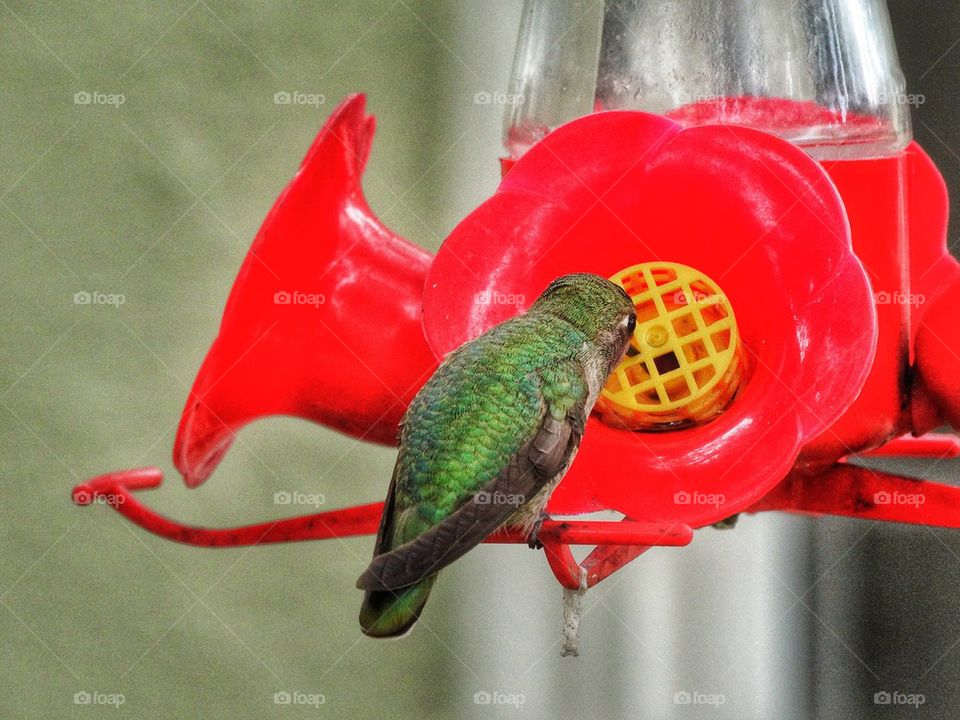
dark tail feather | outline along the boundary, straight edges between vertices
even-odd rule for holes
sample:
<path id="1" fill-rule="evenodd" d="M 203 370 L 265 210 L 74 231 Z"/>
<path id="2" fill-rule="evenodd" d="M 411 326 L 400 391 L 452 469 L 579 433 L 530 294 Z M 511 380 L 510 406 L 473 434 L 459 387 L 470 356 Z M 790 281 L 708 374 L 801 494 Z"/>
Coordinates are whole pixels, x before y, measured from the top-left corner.
<path id="1" fill-rule="evenodd" d="M 371 637 L 385 638 L 399 636 L 408 631 L 417 620 L 427 600 L 436 576 L 436 573 L 411 586 L 388 591 L 374 591 L 365 593 L 359 616 L 360 623 L 363 633 Z"/>

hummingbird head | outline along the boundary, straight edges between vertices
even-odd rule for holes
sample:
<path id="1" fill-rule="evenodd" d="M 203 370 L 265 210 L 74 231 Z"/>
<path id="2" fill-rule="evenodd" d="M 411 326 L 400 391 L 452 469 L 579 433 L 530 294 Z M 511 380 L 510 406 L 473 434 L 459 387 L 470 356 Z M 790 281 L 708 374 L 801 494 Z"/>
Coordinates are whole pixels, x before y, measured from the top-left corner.
<path id="1" fill-rule="evenodd" d="M 608 362 L 610 372 L 622 357 L 636 326 L 636 310 L 625 290 L 617 284 L 594 274 L 579 273 L 561 276 L 552 282 L 536 301 L 531 309 L 561 317 L 583 333 L 596 347 Z"/>

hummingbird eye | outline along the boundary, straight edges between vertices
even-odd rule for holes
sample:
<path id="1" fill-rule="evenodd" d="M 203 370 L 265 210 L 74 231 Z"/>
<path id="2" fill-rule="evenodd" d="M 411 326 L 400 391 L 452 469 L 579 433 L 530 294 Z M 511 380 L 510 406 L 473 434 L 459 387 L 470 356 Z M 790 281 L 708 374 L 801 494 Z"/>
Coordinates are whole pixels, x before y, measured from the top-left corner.
<path id="1" fill-rule="evenodd" d="M 631 314 L 628 318 L 627 323 L 627 329 L 629 334 L 633 334 L 637 323 L 637 319 L 635 314 Z"/>

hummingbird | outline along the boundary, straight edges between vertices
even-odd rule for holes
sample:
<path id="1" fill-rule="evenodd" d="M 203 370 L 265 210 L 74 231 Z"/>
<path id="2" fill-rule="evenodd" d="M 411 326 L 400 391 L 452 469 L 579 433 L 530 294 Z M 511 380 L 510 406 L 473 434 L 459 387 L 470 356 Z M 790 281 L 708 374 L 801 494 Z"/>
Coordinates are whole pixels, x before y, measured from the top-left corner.
<path id="1" fill-rule="evenodd" d="M 593 274 L 570 274 L 555 279 L 526 312 L 505 321 L 449 354 L 413 399 L 400 425 L 399 452 L 387 496 L 371 563 L 356 583 L 365 592 L 359 618 L 363 633 L 376 638 L 403 635 L 418 619 L 439 572 L 504 525 L 521 526 L 531 547 L 540 547 L 537 536 L 544 519 L 547 500 L 570 466 L 581 441 L 586 420 L 606 380 L 624 354 L 636 325 L 636 311 L 622 287 Z"/>

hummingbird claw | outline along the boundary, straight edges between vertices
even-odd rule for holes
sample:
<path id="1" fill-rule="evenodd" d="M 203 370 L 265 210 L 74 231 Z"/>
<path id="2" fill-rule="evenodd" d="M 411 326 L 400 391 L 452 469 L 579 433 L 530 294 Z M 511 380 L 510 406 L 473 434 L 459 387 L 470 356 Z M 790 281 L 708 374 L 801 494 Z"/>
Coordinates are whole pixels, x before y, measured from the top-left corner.
<path id="1" fill-rule="evenodd" d="M 548 520 L 549 516 L 546 512 L 541 510 L 537 520 L 535 521 L 527 538 L 527 544 L 530 549 L 539 550 L 544 548 L 543 544 L 539 539 L 539 534 L 542 528 L 544 521 Z"/>

